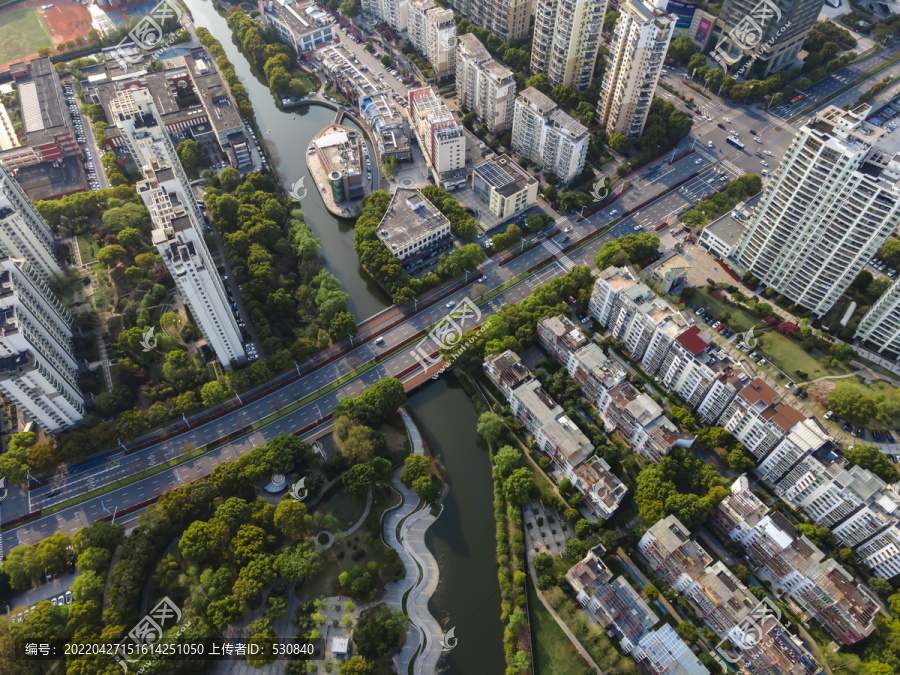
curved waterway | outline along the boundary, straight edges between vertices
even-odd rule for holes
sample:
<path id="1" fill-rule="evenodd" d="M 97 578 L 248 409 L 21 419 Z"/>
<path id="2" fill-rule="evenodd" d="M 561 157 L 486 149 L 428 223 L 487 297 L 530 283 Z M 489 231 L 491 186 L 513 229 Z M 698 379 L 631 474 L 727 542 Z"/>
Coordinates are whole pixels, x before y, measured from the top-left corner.
<path id="1" fill-rule="evenodd" d="M 440 581 L 429 608 L 445 630 L 455 626 L 458 645 L 443 658 L 441 672 L 456 675 L 497 675 L 506 671 L 502 645 L 503 626 L 500 620 L 500 593 L 497 578 L 495 525 L 490 462 L 486 447 L 476 433 L 477 414 L 471 401 L 452 375 L 446 375 L 426 385 L 409 398 L 409 406 L 429 448 L 447 471 L 449 490 L 441 515 L 426 533 L 425 542 L 437 560 L 440 571 Z"/>
<path id="2" fill-rule="evenodd" d="M 353 221 L 337 219 L 327 211 L 306 166 L 307 149 L 314 136 L 335 120 L 335 111 L 320 105 L 304 106 L 286 111 L 279 110 L 269 89 L 254 73 L 248 61 L 236 46 L 225 19 L 215 9 L 209 0 L 185 0 L 196 26 L 207 28 L 221 43 L 236 72 L 247 91 L 254 108 L 258 125 L 272 163 L 286 191 L 302 178 L 309 194 L 300 202 L 306 221 L 322 243 L 322 253 L 328 269 L 342 282 L 342 289 L 351 295 L 347 306 L 359 322 L 392 304 L 390 299 L 360 266 L 353 246 L 354 236 Z M 360 128 L 354 122 L 345 117 L 344 125 Z M 370 144 L 370 156 L 375 157 Z"/>

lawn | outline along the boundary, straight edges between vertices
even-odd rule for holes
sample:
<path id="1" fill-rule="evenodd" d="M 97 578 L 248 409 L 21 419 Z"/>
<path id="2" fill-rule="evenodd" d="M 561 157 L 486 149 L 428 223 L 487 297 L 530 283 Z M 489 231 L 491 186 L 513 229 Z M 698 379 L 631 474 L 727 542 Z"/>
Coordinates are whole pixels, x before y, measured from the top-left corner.
<path id="1" fill-rule="evenodd" d="M 85 234 L 81 234 L 76 237 L 82 264 L 88 264 L 96 259 L 95 249 L 95 245 L 91 236 Z"/>
<path id="2" fill-rule="evenodd" d="M 38 49 L 42 47 L 52 47 L 52 41 L 46 26 L 36 7 L 28 5 L 18 9 L 4 13 L 0 25 L 0 64 L 6 64 L 37 53 Z"/>
<path id="3" fill-rule="evenodd" d="M 729 328 L 735 332 L 748 330 L 760 321 L 759 318 L 737 306 L 728 306 L 711 296 L 706 288 L 698 290 L 690 300 L 688 304 L 698 305 L 703 307 L 714 317 L 713 324 L 723 312 L 729 312 L 732 318 L 726 322 Z"/>
<path id="4" fill-rule="evenodd" d="M 535 675 L 549 675 L 553 673 L 570 673 L 574 675 L 580 673 L 590 674 L 591 670 L 573 647 L 571 642 L 538 598 L 529 577 L 527 581 L 528 603 L 531 625 L 532 644 Z"/>
<path id="5" fill-rule="evenodd" d="M 843 375 L 852 372 L 848 365 L 841 364 L 836 367 L 824 366 L 820 361 L 826 354 L 816 349 L 806 352 L 799 343 L 773 330 L 768 330 L 764 332 L 757 332 L 758 350 L 763 352 L 768 360 L 792 379 L 812 380 L 825 376 Z M 807 373 L 807 378 L 799 378 L 796 370 L 801 370 Z"/>
<path id="6" fill-rule="evenodd" d="M 320 512 L 324 514 L 332 514 L 338 521 L 342 529 L 348 529 L 358 521 L 365 509 L 366 497 L 356 497 L 348 494 L 344 489 L 342 483 L 338 482 L 329 491 L 321 502 L 311 509 L 311 513 Z"/>

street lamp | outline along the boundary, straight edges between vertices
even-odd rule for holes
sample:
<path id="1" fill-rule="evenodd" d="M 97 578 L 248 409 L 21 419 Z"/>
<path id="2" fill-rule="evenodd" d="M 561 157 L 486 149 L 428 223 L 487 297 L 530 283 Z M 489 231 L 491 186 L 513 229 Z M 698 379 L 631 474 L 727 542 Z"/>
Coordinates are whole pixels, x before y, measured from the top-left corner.
<path id="1" fill-rule="evenodd" d="M 299 378 L 301 375 L 299 365 L 295 362 L 297 361 L 293 361 L 294 364 L 297 370 L 298 376 Z"/>
<path id="2" fill-rule="evenodd" d="M 242 405 L 242 401 L 239 395 L 236 391 L 236 389 L 233 389 L 234 392 L 239 401 L 239 404 Z"/>
<path id="3" fill-rule="evenodd" d="M 4 477 L 0 478 L 0 507 L 7 496 L 8 492 L 6 485 L 7 483 L 7 479 L 4 475 Z M 2 533 L 0 533 L 0 562 L 3 558 L 3 542 Z M 2 511 L 0 511 L 0 526 L 2 526 Z M 7 603 L 7 614 L 9 611 L 9 606 Z"/>
<path id="4" fill-rule="evenodd" d="M 319 422 L 322 418 L 322 414 L 317 402 L 313 404 L 316 409 L 319 417 L 318 418 Z"/>

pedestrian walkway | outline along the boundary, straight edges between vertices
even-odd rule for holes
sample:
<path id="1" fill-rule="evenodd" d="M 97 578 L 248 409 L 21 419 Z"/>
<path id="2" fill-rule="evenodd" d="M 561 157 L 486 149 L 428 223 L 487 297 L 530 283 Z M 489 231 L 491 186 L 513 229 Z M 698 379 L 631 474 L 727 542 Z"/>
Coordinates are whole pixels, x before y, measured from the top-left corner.
<path id="1" fill-rule="evenodd" d="M 428 603 L 438 584 L 439 569 L 436 561 L 424 542 L 425 532 L 436 519 L 427 504 L 423 504 L 418 495 L 400 481 L 401 467 L 394 472 L 393 489 L 402 496 L 402 503 L 384 516 L 384 538 L 387 544 L 396 550 L 406 569 L 405 577 L 399 581 L 387 583 L 383 602 L 393 611 L 404 611 L 410 617 L 410 628 L 407 633 L 407 641 L 394 660 L 398 673 L 409 673 L 409 664 L 415 660 L 414 671 L 417 675 L 433 675 L 442 652 L 439 644 L 442 633 L 441 626 L 428 610 Z M 400 413 L 407 428 L 414 453 L 424 455 L 424 446 L 421 435 L 406 410 L 401 408 Z"/>

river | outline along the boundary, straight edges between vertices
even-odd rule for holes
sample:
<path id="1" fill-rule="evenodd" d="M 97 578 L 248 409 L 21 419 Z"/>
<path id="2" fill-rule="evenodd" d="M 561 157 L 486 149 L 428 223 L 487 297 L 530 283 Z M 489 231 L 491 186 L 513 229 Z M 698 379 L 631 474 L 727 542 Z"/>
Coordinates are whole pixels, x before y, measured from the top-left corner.
<path id="1" fill-rule="evenodd" d="M 239 78 L 246 89 L 255 111 L 257 122 L 274 168 L 287 191 L 302 177 L 309 195 L 300 202 L 306 221 L 322 243 L 322 252 L 327 267 L 342 283 L 342 289 L 349 294 L 348 308 L 359 322 L 380 311 L 391 304 L 390 299 L 359 265 L 354 246 L 353 221 L 337 219 L 327 211 L 306 166 L 307 149 L 314 136 L 334 121 L 335 111 L 320 105 L 305 106 L 287 111 L 279 110 L 267 85 L 260 81 L 253 72 L 249 63 L 236 46 L 224 17 L 217 12 L 209 0 L 185 0 L 196 26 L 205 27 L 220 41 Z M 355 123 L 345 118 L 344 124 L 356 127 Z M 370 156 L 375 156 L 370 145 Z"/>
<path id="2" fill-rule="evenodd" d="M 446 630 L 455 625 L 458 644 L 443 660 L 444 672 L 454 675 L 495 675 L 506 671 L 502 645 L 503 626 L 500 620 L 500 592 L 497 578 L 495 520 L 493 516 L 493 497 L 490 465 L 486 448 L 476 432 L 477 414 L 471 401 L 452 375 L 446 375 L 437 381 L 427 384 L 409 398 L 409 405 L 427 443 L 437 459 L 446 468 L 450 490 L 442 513 L 426 534 L 426 544 L 435 556 L 440 570 L 440 582 L 430 604 L 431 611 Z"/>
<path id="3" fill-rule="evenodd" d="M 410 397 L 410 406 L 426 440 L 440 462 L 446 467 L 450 489 L 442 514 L 426 535 L 426 543 L 438 562 L 441 578 L 430 609 L 445 627 L 456 626 L 457 646 L 444 658 L 445 671 L 453 675 L 495 675 L 506 670 L 502 647 L 503 627 L 500 621 L 500 597 L 495 556 L 496 546 L 490 466 L 487 453 L 476 432 L 477 416 L 471 401 L 452 376 L 430 383 Z M 267 86 L 259 81 L 234 43 L 224 18 L 216 12 L 209 0 L 186 0 L 196 25 L 206 27 L 220 42 L 247 90 L 274 167 L 287 190 L 302 176 L 310 194 L 301 204 L 306 220 L 323 244 L 322 254 L 330 271 L 342 281 L 343 289 L 350 294 L 349 307 L 359 321 L 390 305 L 389 299 L 361 268 L 353 244 L 353 223 L 332 217 L 316 194 L 305 163 L 306 150 L 312 138 L 334 119 L 334 112 L 322 106 L 309 106 L 287 112 L 279 111 Z"/>

